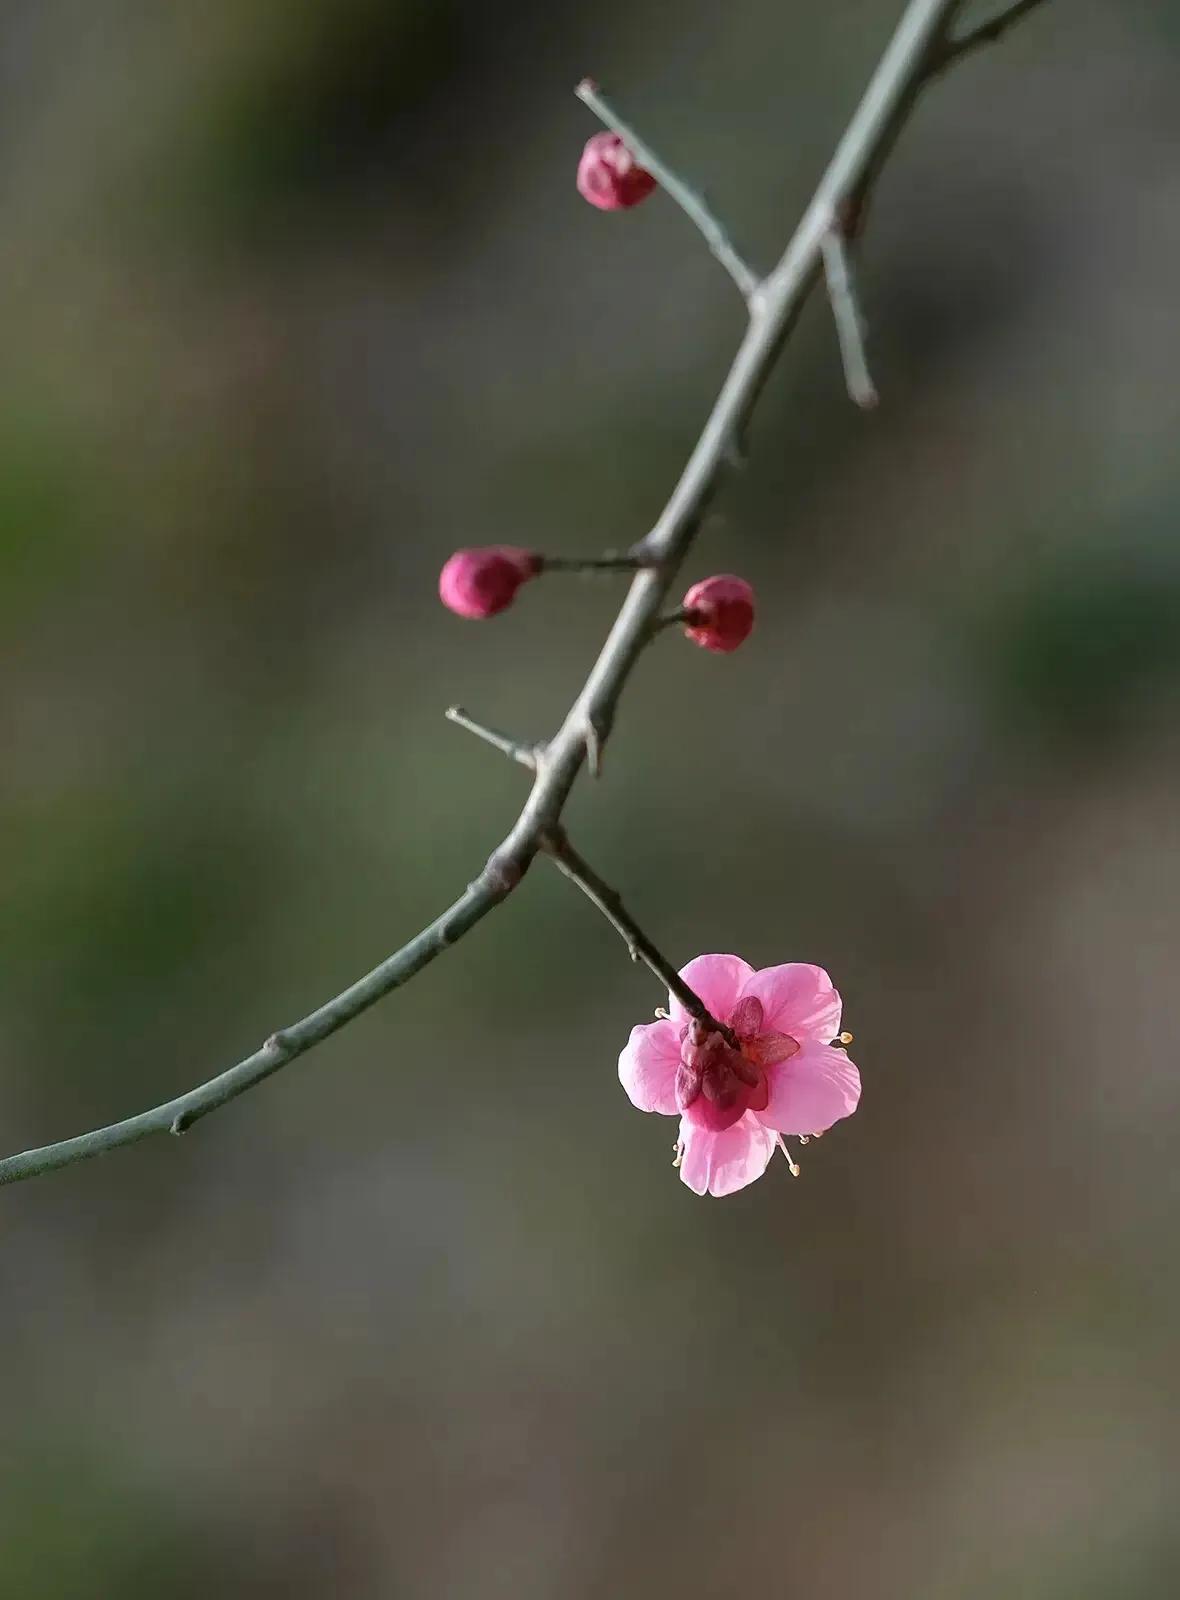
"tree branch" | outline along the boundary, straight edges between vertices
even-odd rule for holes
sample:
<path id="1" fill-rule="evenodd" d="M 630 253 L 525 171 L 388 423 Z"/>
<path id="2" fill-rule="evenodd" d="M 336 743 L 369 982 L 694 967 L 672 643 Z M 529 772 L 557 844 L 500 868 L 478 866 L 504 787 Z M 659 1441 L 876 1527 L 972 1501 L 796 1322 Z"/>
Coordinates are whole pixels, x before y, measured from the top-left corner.
<path id="1" fill-rule="evenodd" d="M 336 1031 L 414 975 L 466 932 L 511 891 L 523 870 L 514 857 L 497 852 L 480 875 L 448 910 L 375 969 L 299 1022 L 270 1036 L 260 1048 L 231 1068 L 189 1092 L 141 1114 L 62 1142 L 0 1160 L 0 1187 L 128 1145 L 158 1133 L 182 1134 L 201 1118 L 236 1098 Z"/>
<path id="2" fill-rule="evenodd" d="M 322 1041 L 414 975 L 467 932 L 514 889 L 539 851 L 559 833 L 563 809 L 592 745 L 597 754 L 610 729 L 623 690 L 658 621 L 679 568 L 691 546 L 743 428 L 811 290 L 822 275 L 822 246 L 834 216 L 844 219 L 863 200 L 899 130 L 939 60 L 938 51 L 961 0 L 911 0 L 840 144 L 779 264 L 752 295 L 750 324 L 684 471 L 657 523 L 631 553 L 648 564 L 636 572 L 606 642 L 556 736 L 538 752 L 532 791 L 509 834 L 468 889 L 444 913 L 370 973 L 295 1024 L 280 1030 L 252 1055 L 188 1093 L 125 1121 L 0 1161 L 0 1186 L 44 1173 L 162 1132 L 180 1133 Z M 668 982 L 670 969 L 653 950 L 661 981 Z M 574 881 L 605 887 L 585 869 Z M 650 151 L 632 143 L 636 156 L 650 164 Z"/>

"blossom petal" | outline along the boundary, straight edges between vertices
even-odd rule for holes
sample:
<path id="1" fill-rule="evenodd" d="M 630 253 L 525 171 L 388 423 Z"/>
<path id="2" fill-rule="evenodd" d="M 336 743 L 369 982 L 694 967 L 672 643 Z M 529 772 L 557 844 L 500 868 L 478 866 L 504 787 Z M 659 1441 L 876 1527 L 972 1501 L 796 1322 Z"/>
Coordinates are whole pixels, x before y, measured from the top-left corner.
<path id="1" fill-rule="evenodd" d="M 763 1031 L 787 1033 L 800 1041 L 815 1040 L 826 1045 L 839 1034 L 842 1003 L 826 972 L 820 967 L 804 963 L 788 963 L 758 971 L 744 985 L 741 996 L 757 998 L 764 1007 Z"/>
<path id="2" fill-rule="evenodd" d="M 713 1016 L 722 1023 L 727 1023 L 744 986 L 755 976 L 754 969 L 742 959 L 733 955 L 710 954 L 699 956 L 682 968 L 679 975 L 698 996 Z M 690 1016 L 676 996 L 669 996 L 669 1009 L 672 1019 L 683 1026 Z"/>
<path id="3" fill-rule="evenodd" d="M 791 1035 L 780 1033 L 768 1033 L 754 1040 L 745 1042 L 743 1047 L 750 1061 L 765 1069 L 777 1066 L 798 1054 L 801 1047 L 800 1042 Z"/>
<path id="4" fill-rule="evenodd" d="M 756 1114 L 768 1127 L 785 1134 L 798 1135 L 821 1133 L 856 1110 L 861 1092 L 860 1073 L 843 1051 L 813 1042 L 803 1044 L 799 1053 L 768 1072 L 769 1098 L 766 1108 Z"/>
<path id="5" fill-rule="evenodd" d="M 698 1194 L 727 1195 L 747 1186 L 761 1176 L 770 1160 L 776 1145 L 775 1136 L 748 1112 L 740 1121 L 718 1133 L 681 1119 L 680 1138 L 683 1152 L 680 1167 L 681 1179 Z"/>
<path id="6" fill-rule="evenodd" d="M 756 1039 L 762 1030 L 764 1019 L 764 1011 L 761 1001 L 755 996 L 746 996 L 739 1000 L 729 1019 L 730 1025 L 740 1040 L 747 1041 Z"/>
<path id="7" fill-rule="evenodd" d="M 634 1027 L 619 1060 L 619 1078 L 632 1103 L 641 1110 L 674 1116 L 678 1110 L 675 1085 L 681 1052 L 679 1025 L 663 1020 Z"/>

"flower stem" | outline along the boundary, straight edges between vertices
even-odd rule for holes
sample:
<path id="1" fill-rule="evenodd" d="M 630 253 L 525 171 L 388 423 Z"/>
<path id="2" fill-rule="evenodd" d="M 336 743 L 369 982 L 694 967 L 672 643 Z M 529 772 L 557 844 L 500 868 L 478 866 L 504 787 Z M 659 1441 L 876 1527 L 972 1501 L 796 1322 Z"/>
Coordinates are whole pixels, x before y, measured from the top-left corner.
<path id="1" fill-rule="evenodd" d="M 583 557 L 539 556 L 540 572 L 570 572 L 619 571 L 634 572 L 652 564 L 641 556 L 629 554 L 620 555 L 612 552 L 598 557 Z"/>
<path id="2" fill-rule="evenodd" d="M 633 961 L 644 964 L 681 1003 L 690 1015 L 734 1043 L 731 1031 L 710 1013 L 698 995 L 685 983 L 671 963 L 665 958 L 627 910 L 619 893 L 605 882 L 572 846 L 563 828 L 555 826 L 546 833 L 541 845 L 562 874 L 577 885 L 622 937 Z"/>

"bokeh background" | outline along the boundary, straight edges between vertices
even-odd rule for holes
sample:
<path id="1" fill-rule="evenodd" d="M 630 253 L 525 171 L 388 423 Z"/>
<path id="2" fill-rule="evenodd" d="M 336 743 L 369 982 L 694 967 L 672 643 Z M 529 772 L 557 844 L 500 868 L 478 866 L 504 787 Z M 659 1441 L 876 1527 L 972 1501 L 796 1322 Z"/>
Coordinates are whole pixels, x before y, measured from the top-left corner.
<path id="1" fill-rule="evenodd" d="M 617 1050 L 662 997 L 582 899 L 540 863 L 514 899 L 401 994 L 181 1142 L 159 1141 L 0 1194 L 0 1596 L 36 1600 L 206 1596 L 434 1600 L 769 1595 L 825 1600 L 1164 1600 L 1177 1592 L 1177 1039 L 1180 1032 L 1180 482 L 1176 291 L 1180 270 L 1180 21 L 1170 0 L 1055 3 L 928 96 L 879 189 L 861 269 L 883 408 L 863 417 L 845 401 L 830 321 L 813 302 L 758 414 L 749 471 L 729 483 L 684 575 L 741 570 L 761 592 L 759 631 L 731 660 L 664 639 L 632 681 L 599 785 L 581 785 L 569 816 L 581 845 L 674 959 L 713 949 L 825 964 L 842 989 L 866 1088 L 860 1115 L 737 1198 L 698 1201 L 670 1170 L 673 1123 L 633 1112 L 615 1081 Z M 441 720 L 451 700 L 528 735 L 555 727 L 614 613 L 616 583 L 554 578 L 486 628 L 459 622 L 436 604 L 435 573 L 455 545 L 505 539 L 572 555 L 628 543 L 650 525 L 688 452 L 741 330 L 733 289 L 669 203 L 604 217 L 577 199 L 572 168 L 592 125 L 569 88 L 594 71 L 667 157 L 704 186 L 758 262 L 779 250 L 900 11 L 900 1 L 214 0 L 6 0 L 0 12 L 0 749 L 0 1126 L 9 1151 L 111 1120 L 199 1082 L 369 967 L 453 897 L 504 831 L 524 793 L 520 772 Z"/>

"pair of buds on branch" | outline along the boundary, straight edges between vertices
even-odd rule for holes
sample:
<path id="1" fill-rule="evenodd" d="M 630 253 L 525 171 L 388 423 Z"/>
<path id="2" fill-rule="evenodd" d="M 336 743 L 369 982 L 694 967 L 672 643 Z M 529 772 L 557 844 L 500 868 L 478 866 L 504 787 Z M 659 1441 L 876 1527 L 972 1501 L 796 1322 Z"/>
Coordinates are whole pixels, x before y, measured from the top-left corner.
<path id="1" fill-rule="evenodd" d="M 521 586 L 549 571 L 582 572 L 613 570 L 633 573 L 650 564 L 640 555 L 606 556 L 586 559 L 546 557 L 538 552 L 514 546 L 501 545 L 458 550 L 447 560 L 439 577 L 439 594 L 444 605 L 457 614 L 468 619 L 485 619 L 506 610 L 513 602 Z M 684 596 L 679 608 L 656 620 L 653 631 L 680 624 L 690 641 L 714 653 L 729 653 L 737 649 L 751 633 L 755 617 L 754 591 L 747 581 L 735 575 L 714 575 L 693 585 Z"/>

